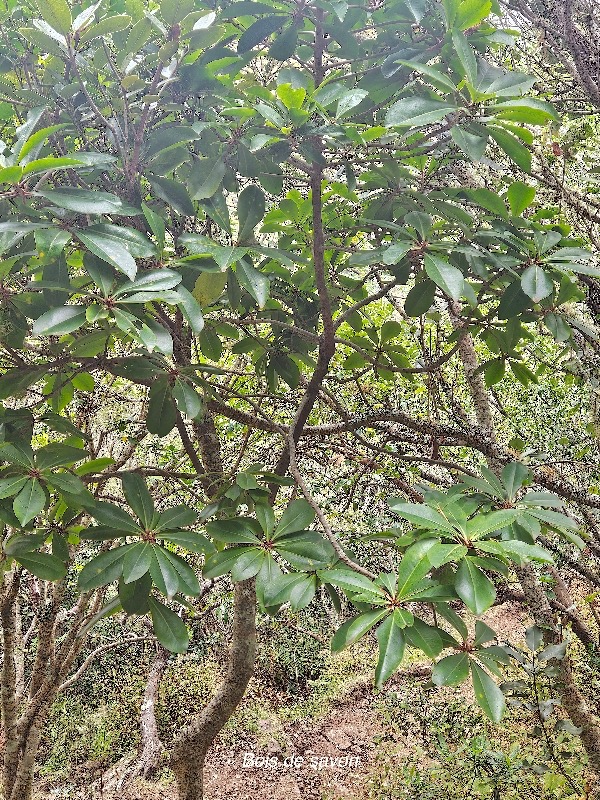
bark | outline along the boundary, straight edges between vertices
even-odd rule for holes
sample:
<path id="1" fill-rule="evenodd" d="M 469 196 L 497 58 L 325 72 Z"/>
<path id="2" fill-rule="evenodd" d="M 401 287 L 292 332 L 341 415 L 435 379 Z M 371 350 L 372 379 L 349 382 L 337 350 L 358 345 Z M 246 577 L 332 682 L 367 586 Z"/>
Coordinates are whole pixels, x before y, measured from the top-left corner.
<path id="1" fill-rule="evenodd" d="M 256 647 L 256 595 L 253 579 L 235 584 L 234 594 L 234 618 L 232 640 L 226 677 L 218 691 L 203 711 L 188 724 L 175 739 L 171 759 L 171 766 L 175 774 L 180 800 L 203 800 L 203 771 L 206 754 L 212 742 L 229 719 L 242 699 L 254 670 Z"/>
<path id="2" fill-rule="evenodd" d="M 106 792 L 113 792 L 118 791 L 138 777 L 147 778 L 151 777 L 158 767 L 165 750 L 159 734 L 155 711 L 160 685 L 166 669 L 170 653 L 157 643 L 155 656 L 149 671 L 142 699 L 140 715 L 140 744 L 137 756 L 128 763 L 120 762 L 109 769 L 93 787 L 93 791 Z"/>
<path id="3" fill-rule="evenodd" d="M 572 660 L 568 653 L 561 659 L 555 661 L 558 671 L 556 686 L 559 692 L 562 706 L 575 726 L 581 728 L 580 737 L 588 758 L 589 771 L 586 797 L 590 800 L 600 800 L 600 720 L 589 708 L 584 694 L 577 685 L 574 674 Z M 534 571 L 529 565 L 516 570 L 532 617 L 537 625 L 544 630 L 544 644 L 555 644 L 561 641 L 560 633 L 549 601 Z"/>
<path id="4" fill-rule="evenodd" d="M 164 748 L 159 735 L 155 712 L 160 684 L 167 666 L 169 652 L 158 644 L 156 655 L 152 664 L 142 699 L 140 720 L 141 736 L 141 743 L 139 757 L 134 771 L 134 775 L 140 775 L 146 779 L 157 767 Z"/>
<path id="5" fill-rule="evenodd" d="M 570 622 L 572 630 L 584 645 L 591 650 L 596 649 L 598 645 L 597 637 L 578 611 L 573 601 L 569 588 L 557 569 L 553 567 L 549 569 L 553 576 L 555 583 L 555 593 L 557 601 L 567 610 L 562 616 L 564 621 Z"/>
<path id="6" fill-rule="evenodd" d="M 1 695 L 4 744 L 2 784 L 4 800 L 31 800 L 34 786 L 34 772 L 41 736 L 51 707 L 61 688 L 62 683 L 85 644 L 87 638 L 79 634 L 90 616 L 96 613 L 101 602 L 99 595 L 90 603 L 91 594 L 83 595 L 69 614 L 69 627 L 66 632 L 58 630 L 66 618 L 59 620 L 59 612 L 64 593 L 62 582 L 50 587 L 36 603 L 40 612 L 24 634 L 21 628 L 23 621 L 18 611 L 19 593 L 28 592 L 28 587 L 21 585 L 21 569 L 5 577 L 5 584 L 0 590 L 0 623 L 2 631 L 3 654 Z M 35 636 L 37 640 L 29 674 L 20 662 L 24 655 L 24 645 Z"/>
<path id="7" fill-rule="evenodd" d="M 3 764 L 3 786 L 6 794 L 11 789 L 15 782 L 19 758 L 19 743 L 17 731 L 18 713 L 16 692 L 17 674 L 15 658 L 15 651 L 17 638 L 16 625 L 16 600 L 19 586 L 20 574 L 16 573 L 10 577 L 9 581 L 2 594 L 2 604 L 0 610 L 0 619 L 2 627 L 3 658 L 1 695 L 3 732 L 5 741 Z"/>

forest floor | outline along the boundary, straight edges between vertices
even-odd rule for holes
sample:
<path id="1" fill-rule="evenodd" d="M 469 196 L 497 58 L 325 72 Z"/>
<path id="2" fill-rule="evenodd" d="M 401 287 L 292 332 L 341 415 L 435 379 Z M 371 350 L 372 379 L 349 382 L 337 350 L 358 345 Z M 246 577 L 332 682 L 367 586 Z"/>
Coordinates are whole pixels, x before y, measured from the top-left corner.
<path id="1" fill-rule="evenodd" d="M 384 721 L 380 718 L 371 686 L 366 682 L 354 686 L 327 714 L 319 717 L 280 723 L 270 716 L 258 722 L 259 732 L 242 738 L 233 746 L 217 743 L 207 760 L 205 771 L 205 794 L 207 800 L 297 800 L 361 800 L 368 797 L 368 783 L 377 758 L 377 739 L 384 736 Z M 87 796 L 92 800 L 176 800 L 176 791 L 167 785 L 138 780 L 119 791 L 107 793 L 98 788 Z M 388 683 L 388 690 L 402 692 L 402 679 Z M 80 796 L 86 798 L 85 790 Z"/>
<path id="2" fill-rule="evenodd" d="M 207 800 L 367 800 L 382 797 L 382 784 L 390 770 L 399 769 L 416 751 L 418 736 L 409 725 L 403 726 L 401 717 L 410 715 L 409 710 L 399 710 L 391 725 L 382 705 L 384 698 L 406 698 L 410 685 L 427 678 L 428 665 L 420 661 L 412 661 L 387 683 L 383 693 L 373 690 L 370 672 L 356 673 L 351 680 L 341 682 L 329 699 L 317 703 L 305 714 L 266 705 L 263 713 L 258 713 L 252 726 L 241 726 L 221 736 L 210 754 L 205 767 L 205 795 Z M 176 800 L 176 793 L 166 771 L 160 782 L 136 781 L 115 792 L 104 791 L 88 772 L 89 782 L 83 775 L 70 792 L 65 786 L 41 789 L 39 800 L 54 798 L 76 798 L 80 800 Z M 486 619 L 502 638 L 514 640 L 522 635 L 524 620 L 516 607 L 508 604 L 491 609 Z M 454 690 L 442 690 L 470 706 L 473 702 L 470 684 Z"/>

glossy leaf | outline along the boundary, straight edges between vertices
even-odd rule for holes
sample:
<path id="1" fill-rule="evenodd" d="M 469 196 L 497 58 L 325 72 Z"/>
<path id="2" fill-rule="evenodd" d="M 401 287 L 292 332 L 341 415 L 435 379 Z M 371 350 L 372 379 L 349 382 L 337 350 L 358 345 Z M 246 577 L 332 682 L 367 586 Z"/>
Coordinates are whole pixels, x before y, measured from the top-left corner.
<path id="1" fill-rule="evenodd" d="M 461 653 L 448 656 L 440 660 L 435 666 L 432 673 L 432 682 L 437 686 L 455 686 L 465 681 L 469 674 L 469 658 L 466 653 Z"/>
<path id="2" fill-rule="evenodd" d="M 382 609 L 361 614 L 342 624 L 338 629 L 334 635 L 331 642 L 331 648 L 333 652 L 337 652 L 345 648 L 363 636 L 375 625 L 389 613 L 386 609 Z"/>
<path id="3" fill-rule="evenodd" d="M 44 509 L 46 502 L 46 495 L 39 481 L 35 477 L 25 483 L 23 487 L 16 496 L 13 502 L 13 506 L 14 512 L 21 525 L 25 526 L 39 514 Z"/>
<path id="4" fill-rule="evenodd" d="M 475 695 L 478 704 L 482 709 L 488 718 L 497 723 L 501 721 L 505 708 L 505 701 L 503 693 L 488 673 L 484 670 L 475 662 L 471 661 L 470 667 Z"/>
<path id="5" fill-rule="evenodd" d="M 454 586 L 458 595 L 474 614 L 480 615 L 492 605 L 496 597 L 496 593 L 493 584 L 480 568 L 473 564 L 470 558 L 465 558 L 461 562 L 455 576 Z"/>
<path id="6" fill-rule="evenodd" d="M 186 625 L 180 617 L 164 605 L 153 598 L 149 599 L 150 610 L 154 631 L 159 642 L 168 650 L 175 653 L 182 653 L 187 650 L 189 643 L 189 636 Z"/>
<path id="7" fill-rule="evenodd" d="M 377 629 L 376 633 L 379 649 L 379 657 L 375 673 L 375 686 L 380 689 L 387 679 L 393 675 L 403 660 L 405 648 L 405 637 L 401 626 L 397 624 L 396 616 L 399 612 L 395 611 L 387 616 Z"/>
<path id="8" fill-rule="evenodd" d="M 293 532 L 305 530 L 314 520 L 316 515 L 314 510 L 310 504 L 304 499 L 299 499 L 293 501 L 288 505 L 276 527 L 273 538 L 275 540 L 288 534 Z"/>

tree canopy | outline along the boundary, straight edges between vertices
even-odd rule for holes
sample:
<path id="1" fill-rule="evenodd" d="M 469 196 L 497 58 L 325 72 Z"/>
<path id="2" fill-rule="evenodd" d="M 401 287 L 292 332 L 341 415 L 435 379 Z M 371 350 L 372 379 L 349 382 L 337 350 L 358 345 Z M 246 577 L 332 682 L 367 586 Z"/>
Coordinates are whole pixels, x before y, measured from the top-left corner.
<path id="1" fill-rule="evenodd" d="M 246 689 L 254 660 L 255 612 L 273 615 L 327 603 L 346 615 L 330 642 L 335 651 L 374 631 L 380 652 L 373 679 L 379 687 L 399 668 L 408 645 L 434 660 L 433 684 L 455 685 L 470 678 L 480 707 L 496 723 L 506 711 L 501 669 L 519 655 L 479 617 L 498 601 L 515 574 L 533 617 L 531 640 L 557 679 L 565 710 L 581 733 L 593 773 L 600 771 L 600 728 L 575 687 L 557 610 L 577 629 L 566 604 L 544 590 L 544 575 L 571 568 L 597 588 L 600 496 L 594 464 L 596 419 L 567 419 L 568 388 L 579 409 L 595 383 L 597 262 L 585 198 L 564 189 L 568 165 L 561 133 L 578 125 L 573 108 L 536 73 L 532 44 L 511 23 L 528 12 L 516 7 L 509 18 L 496 0 L 394 0 L 355 5 L 341 0 L 216 2 L 112 0 L 87 5 L 48 0 L 36 4 L 7 2 L 1 17 L 0 270 L 0 518 L 3 528 L 4 730 L 22 738 L 5 756 L 4 787 L 7 800 L 29 796 L 42 689 L 49 696 L 66 680 L 96 622 L 114 614 L 150 616 L 155 636 L 171 652 L 185 652 L 198 600 L 208 591 L 235 589 L 230 669 L 220 694 L 179 734 L 171 759 L 183 800 L 202 797 L 202 757 Z M 35 653 L 29 705 L 11 696 L 15 600 L 30 575 L 44 583 L 50 624 Z M 57 634 L 60 604 L 68 595 L 79 610 L 64 635 Z M 553 395 L 549 417 L 530 419 L 532 397 L 543 401 Z"/>

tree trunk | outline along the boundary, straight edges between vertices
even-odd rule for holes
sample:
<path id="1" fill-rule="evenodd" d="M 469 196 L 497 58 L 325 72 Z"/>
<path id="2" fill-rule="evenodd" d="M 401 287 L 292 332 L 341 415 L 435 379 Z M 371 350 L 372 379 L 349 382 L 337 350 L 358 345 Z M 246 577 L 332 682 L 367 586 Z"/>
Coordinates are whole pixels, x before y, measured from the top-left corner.
<path id="1" fill-rule="evenodd" d="M 209 703 L 178 735 L 173 746 L 171 765 L 176 777 L 179 800 L 203 800 L 203 771 L 206 754 L 214 739 L 231 716 L 244 695 L 254 669 L 256 646 L 256 597 L 254 579 L 236 583 L 234 591 L 234 621 L 227 673 L 222 685 Z"/>
<path id="2" fill-rule="evenodd" d="M 589 772 L 586 795 L 587 800 L 600 800 L 600 720 L 590 711 L 583 693 L 578 687 L 574 678 L 571 658 L 568 653 L 563 658 L 555 661 L 558 671 L 556 686 L 560 696 L 562 706 L 575 726 L 581 728 L 580 737 L 589 761 Z M 553 612 L 545 592 L 534 571 L 529 565 L 516 570 L 532 617 L 537 625 L 544 630 L 544 644 L 554 644 L 560 642 L 560 637 Z"/>
<path id="3" fill-rule="evenodd" d="M 169 652 L 159 644 L 158 649 L 149 674 L 142 701 L 140 718 L 141 738 L 141 745 L 136 773 L 142 775 L 145 779 L 157 766 L 164 749 L 159 735 L 156 717 L 156 703 L 159 687 L 167 665 Z"/>

